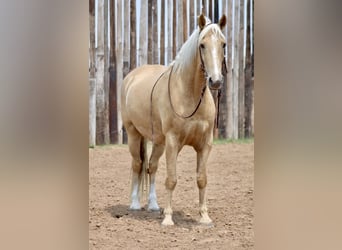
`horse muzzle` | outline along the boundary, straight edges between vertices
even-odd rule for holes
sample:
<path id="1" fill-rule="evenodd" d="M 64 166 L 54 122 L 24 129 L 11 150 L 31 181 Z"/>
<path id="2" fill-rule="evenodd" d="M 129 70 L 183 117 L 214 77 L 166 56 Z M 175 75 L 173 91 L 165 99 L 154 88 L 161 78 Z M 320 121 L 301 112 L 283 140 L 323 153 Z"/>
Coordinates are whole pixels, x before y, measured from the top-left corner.
<path id="1" fill-rule="evenodd" d="M 217 90 L 221 88 L 223 84 L 223 78 L 222 76 L 216 79 L 211 78 L 213 77 L 209 77 L 208 81 L 209 85 L 209 88 L 213 90 Z"/>

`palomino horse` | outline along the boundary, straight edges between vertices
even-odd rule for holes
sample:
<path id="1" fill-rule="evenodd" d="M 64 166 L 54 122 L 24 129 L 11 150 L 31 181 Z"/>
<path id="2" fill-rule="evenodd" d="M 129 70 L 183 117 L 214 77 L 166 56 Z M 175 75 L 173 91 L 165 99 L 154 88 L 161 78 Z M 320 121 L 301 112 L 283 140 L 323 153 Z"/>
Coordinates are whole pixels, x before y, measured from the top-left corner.
<path id="1" fill-rule="evenodd" d="M 222 16 L 217 24 L 211 23 L 209 19 L 201 15 L 198 19 L 199 26 L 184 44 L 176 58 L 169 66 L 153 65 L 146 65 L 135 69 L 126 76 L 122 87 L 121 98 L 122 120 L 127 132 L 129 149 L 132 156 L 132 189 L 130 210 L 141 210 L 139 189 L 141 181 L 149 174 L 150 188 L 149 186 L 148 210 L 159 210 L 155 187 L 155 176 L 158 166 L 158 160 L 166 149 L 166 159 L 167 177 L 165 183 L 168 195 L 162 225 L 173 225 L 171 204 L 172 194 L 177 182 L 176 169 L 176 162 L 178 154 L 184 145 L 191 145 L 197 153 L 197 183 L 199 190 L 200 222 L 207 224 L 212 222 L 208 215 L 206 203 L 206 190 L 207 178 L 206 163 L 213 143 L 213 129 L 216 109 L 213 98 L 207 86 L 213 89 L 219 89 L 223 81 L 223 77 L 225 38 L 221 30 L 226 25 L 226 15 Z M 147 162 L 146 145 L 146 140 L 151 140 L 153 144 L 150 158 Z"/>

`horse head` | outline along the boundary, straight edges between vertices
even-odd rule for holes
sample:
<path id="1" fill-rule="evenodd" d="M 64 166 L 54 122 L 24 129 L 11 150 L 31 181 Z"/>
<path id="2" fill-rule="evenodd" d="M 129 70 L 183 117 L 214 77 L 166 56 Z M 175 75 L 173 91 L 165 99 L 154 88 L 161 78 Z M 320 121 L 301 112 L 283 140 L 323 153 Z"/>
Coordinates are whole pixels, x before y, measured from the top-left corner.
<path id="1" fill-rule="evenodd" d="M 198 46 L 202 68 L 207 79 L 209 87 L 212 89 L 220 89 L 223 83 L 223 73 L 226 69 L 225 68 L 225 52 L 226 40 L 221 30 L 223 29 L 226 24 L 226 16 L 224 15 L 221 17 L 218 23 L 211 23 L 202 13 L 198 19 L 198 23 L 200 31 L 198 42 Z"/>

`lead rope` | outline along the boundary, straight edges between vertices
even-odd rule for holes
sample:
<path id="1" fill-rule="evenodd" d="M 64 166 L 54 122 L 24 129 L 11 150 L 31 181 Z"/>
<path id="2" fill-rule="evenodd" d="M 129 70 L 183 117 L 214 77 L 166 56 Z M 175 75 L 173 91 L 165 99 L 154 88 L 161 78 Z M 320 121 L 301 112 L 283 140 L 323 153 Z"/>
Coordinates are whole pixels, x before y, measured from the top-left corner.
<path id="1" fill-rule="evenodd" d="M 219 119 L 220 103 L 221 93 L 221 89 L 219 89 L 217 95 L 217 106 L 216 123 L 216 129 L 220 128 L 219 127 Z M 226 76 L 228 72 L 226 62 L 226 58 L 224 57 L 222 68 L 223 75 Z"/>
<path id="2" fill-rule="evenodd" d="M 181 115 L 176 112 L 172 102 L 170 87 L 170 80 L 172 72 L 173 66 L 172 66 L 168 81 L 168 92 L 170 104 L 173 111 L 178 117 L 185 119 L 192 117 L 197 111 L 201 103 L 207 86 L 205 82 L 204 87 L 203 85 L 202 89 L 199 101 L 196 106 L 194 110 L 188 115 L 187 116 Z M 206 73 L 205 68 L 202 57 L 201 51 L 200 47 L 199 49 L 201 64 L 201 68 L 206 78 Z"/>
<path id="3" fill-rule="evenodd" d="M 219 88 L 217 95 L 217 107 L 216 122 L 216 129 L 220 128 L 219 127 L 219 119 L 220 103 L 221 91 Z"/>
<path id="4" fill-rule="evenodd" d="M 150 102 L 150 109 L 151 125 L 152 139 L 152 143 L 154 143 L 154 136 L 153 119 L 153 109 L 152 111 L 153 93 L 155 88 L 158 82 L 161 78 L 166 72 L 167 70 L 163 72 L 158 78 L 154 84 L 152 90 L 151 89 Z M 171 66 L 171 70 L 172 72 L 173 65 Z"/>
<path id="5" fill-rule="evenodd" d="M 172 72 L 173 66 L 169 75 L 168 82 L 168 94 L 171 107 L 174 113 L 179 117 L 185 119 L 192 117 L 197 111 L 200 105 L 204 94 L 206 89 L 206 85 L 203 86 L 200 97 L 199 101 L 196 106 L 194 110 L 190 114 L 185 116 L 177 113 L 172 102 L 171 93 L 170 84 L 170 80 Z"/>

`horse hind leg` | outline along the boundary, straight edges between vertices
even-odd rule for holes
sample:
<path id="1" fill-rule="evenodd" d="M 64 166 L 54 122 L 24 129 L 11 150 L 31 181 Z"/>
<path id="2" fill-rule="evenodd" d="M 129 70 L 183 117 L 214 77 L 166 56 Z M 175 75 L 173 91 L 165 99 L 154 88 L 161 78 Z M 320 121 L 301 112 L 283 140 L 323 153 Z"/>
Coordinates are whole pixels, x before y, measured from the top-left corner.
<path id="1" fill-rule="evenodd" d="M 160 209 L 157 200 L 157 198 L 155 186 L 155 178 L 159 160 L 164 151 L 164 145 L 153 144 L 153 146 L 151 156 L 149 162 L 149 170 L 150 184 L 150 188 L 148 204 L 148 210 L 151 211 L 159 211 Z"/>
<path id="2" fill-rule="evenodd" d="M 131 201 L 130 210 L 141 210 L 140 199 L 140 184 L 142 180 L 143 158 L 142 159 L 141 149 L 143 142 L 143 138 L 137 130 L 132 125 L 130 126 L 129 126 L 127 130 L 128 138 L 128 144 L 129 148 L 132 158 L 132 182 L 131 197 Z"/>

